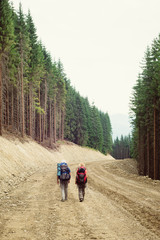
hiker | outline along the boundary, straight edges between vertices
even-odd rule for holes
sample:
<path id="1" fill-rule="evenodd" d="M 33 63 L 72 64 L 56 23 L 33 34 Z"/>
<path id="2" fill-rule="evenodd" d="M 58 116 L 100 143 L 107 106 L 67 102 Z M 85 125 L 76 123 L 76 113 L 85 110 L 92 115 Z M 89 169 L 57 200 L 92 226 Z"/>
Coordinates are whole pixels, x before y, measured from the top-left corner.
<path id="1" fill-rule="evenodd" d="M 68 166 L 65 160 L 62 160 L 60 164 L 59 162 L 57 165 L 57 184 L 59 184 L 60 182 L 61 194 L 62 198 L 61 201 L 63 202 L 67 200 L 68 196 L 68 183 L 70 182 L 71 174 L 70 168 Z"/>
<path id="2" fill-rule="evenodd" d="M 75 182 L 76 183 L 78 188 L 79 200 L 80 202 L 84 201 L 85 191 L 87 180 L 87 171 L 85 167 L 85 164 L 84 163 L 80 163 L 76 173 L 76 177 Z"/>

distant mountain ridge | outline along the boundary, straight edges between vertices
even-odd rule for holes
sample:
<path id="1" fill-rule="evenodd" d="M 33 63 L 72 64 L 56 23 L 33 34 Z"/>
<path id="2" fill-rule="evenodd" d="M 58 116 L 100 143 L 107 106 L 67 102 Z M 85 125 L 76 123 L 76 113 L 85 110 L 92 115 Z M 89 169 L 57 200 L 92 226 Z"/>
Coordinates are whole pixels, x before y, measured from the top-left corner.
<path id="1" fill-rule="evenodd" d="M 113 140 L 117 138 L 117 137 L 120 138 L 122 134 L 124 136 L 129 136 L 127 135 L 131 134 L 131 126 L 129 120 L 129 116 L 124 114 L 113 114 L 115 115 L 110 115 L 110 119 L 112 128 L 112 136 Z"/>

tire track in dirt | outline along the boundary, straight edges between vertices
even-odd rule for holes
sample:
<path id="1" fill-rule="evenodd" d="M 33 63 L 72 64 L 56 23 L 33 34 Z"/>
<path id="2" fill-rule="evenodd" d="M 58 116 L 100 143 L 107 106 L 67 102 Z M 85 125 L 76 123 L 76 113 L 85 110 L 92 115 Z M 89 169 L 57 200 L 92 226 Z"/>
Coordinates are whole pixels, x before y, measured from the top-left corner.
<path id="1" fill-rule="evenodd" d="M 53 240 L 61 240 L 62 238 L 69 239 L 86 239 L 86 235 L 90 239 L 94 239 L 92 234 L 92 230 L 87 225 L 85 218 L 85 214 L 82 214 L 83 210 L 83 206 L 79 204 L 78 197 L 78 193 L 72 176 L 72 183 L 74 190 L 73 192 L 69 185 L 69 189 L 70 193 L 69 196 L 69 200 L 63 203 L 59 200 L 61 199 L 60 188 L 56 183 L 56 173 L 54 168 L 52 172 L 43 172 L 37 173 L 30 178 L 25 182 L 19 185 L 15 190 L 11 192 L 7 199 L 4 199 L 1 205 L 0 210 L 6 207 L 9 211 L 5 213 L 5 217 L 1 215 L 3 219 L 2 228 L 1 227 L 0 238 L 2 240 L 17 240 L 21 239 L 26 240 L 38 240 L 42 239 Z"/>
<path id="2" fill-rule="evenodd" d="M 97 191 L 101 193 L 109 199 L 111 200 L 123 208 L 129 213 L 143 226 L 148 230 L 150 231 L 153 238 L 154 239 L 159 239 L 160 233 L 160 217 L 159 204 L 159 200 L 156 205 L 158 207 L 153 209 L 153 206 L 148 207 L 150 206 L 144 204 L 143 202 L 139 203 L 138 204 L 137 198 L 143 194 L 139 188 L 138 192 L 135 191 L 136 187 L 136 180 L 135 183 L 135 187 L 133 188 L 132 188 L 134 192 L 134 197 L 128 196 L 124 193 L 126 192 L 130 193 L 131 188 L 130 187 L 130 183 L 128 184 L 129 188 L 127 190 L 127 179 L 125 178 L 125 182 L 120 181 L 116 181 L 116 175 L 112 175 L 110 171 L 104 171 L 104 165 L 100 166 L 98 169 L 92 165 L 91 169 L 92 173 L 92 174 L 89 179 L 90 179 L 90 186 Z M 122 181 L 122 177 L 121 175 L 121 179 Z"/>
<path id="3" fill-rule="evenodd" d="M 123 172 L 112 172 L 112 161 L 90 162 L 86 162 L 86 166 L 88 170 L 89 178 L 84 202 L 80 203 L 78 199 L 78 191 L 74 182 L 76 169 L 78 163 L 74 162 L 69 164 L 72 174 L 71 182 L 68 188 L 68 201 L 61 203 L 61 194 L 59 185 L 56 182 L 56 166 L 49 169 L 43 169 L 30 177 L 24 182 L 19 185 L 4 198 L 0 204 L 0 240 L 60 240 L 64 239 L 69 240 L 89 240 L 93 239 L 114 240 L 160 240 L 159 219 L 159 213 L 157 204 L 151 205 L 150 197 L 147 201 L 145 198 L 141 199 L 142 195 L 142 187 L 146 198 L 150 188 L 144 183 L 140 183 L 135 179 L 128 176 L 123 176 Z M 159 203 L 159 198 L 160 194 L 158 191 L 159 188 L 155 188 L 149 196 L 153 196 L 155 203 Z M 104 163 L 108 167 L 104 169 Z"/>
<path id="4" fill-rule="evenodd" d="M 1 232 L 0 239 L 12 240 L 25 239 L 37 240 L 42 239 L 54 239 L 49 237 L 48 232 L 54 232 L 55 220 L 55 214 L 54 214 L 56 206 L 55 204 L 56 200 L 53 194 L 50 194 L 50 190 L 53 191 L 53 185 L 50 181 L 52 177 L 53 173 L 47 173 L 47 175 L 41 173 L 37 173 L 34 175 L 25 182 L 19 185 L 18 188 L 11 192 L 7 199 L 3 200 L 0 210 L 6 208 L 9 210 L 5 213 L 3 217 L 5 219 L 5 223 Z"/>
<path id="5" fill-rule="evenodd" d="M 86 220 L 86 215 L 84 207 L 85 203 L 85 202 L 81 203 L 79 202 L 78 195 L 78 190 L 75 183 L 75 176 L 76 168 L 79 164 L 72 164 L 71 167 L 72 176 L 71 178 L 71 182 L 68 187 L 68 201 L 64 202 L 58 201 L 58 210 L 57 208 L 58 214 L 58 219 L 59 217 L 57 228 L 57 232 L 55 238 L 55 240 L 60 240 L 64 238 L 67 239 L 74 239 L 78 240 L 91 239 L 98 239 L 94 237 L 93 229 L 89 226 Z M 57 192 L 57 196 L 59 196 L 59 200 L 61 198 L 60 189 L 58 186 Z"/>

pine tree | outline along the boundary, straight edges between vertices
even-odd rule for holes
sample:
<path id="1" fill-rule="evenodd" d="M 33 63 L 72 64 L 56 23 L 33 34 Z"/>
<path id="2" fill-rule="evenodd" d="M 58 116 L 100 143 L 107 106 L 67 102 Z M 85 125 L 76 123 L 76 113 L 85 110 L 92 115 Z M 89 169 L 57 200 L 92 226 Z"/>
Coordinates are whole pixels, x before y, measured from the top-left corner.
<path id="1" fill-rule="evenodd" d="M 102 124 L 103 134 L 103 143 L 102 152 L 105 154 L 109 153 L 110 151 L 111 153 L 112 147 L 112 140 L 111 136 L 112 132 L 111 126 L 110 119 L 107 113 L 106 114 L 102 112 L 100 112 L 101 124 Z"/>
<path id="2" fill-rule="evenodd" d="M 56 107 L 56 93 L 57 89 L 56 85 L 57 77 L 57 71 L 55 63 L 53 65 L 52 60 L 50 55 L 45 48 L 44 46 L 43 48 L 44 59 L 45 65 L 45 98 L 47 102 L 46 104 L 48 104 L 48 115 L 46 119 L 46 128 L 48 124 L 48 129 L 46 129 L 46 135 L 49 137 L 50 141 L 50 145 L 52 149 L 53 147 L 53 139 L 56 143 L 56 129 L 54 129 L 55 134 L 54 135 L 54 139 L 53 136 L 53 124 L 55 128 L 56 126 L 56 116 L 57 115 L 53 114 L 53 108 L 55 113 Z M 47 113 L 46 111 L 45 115 Z"/>
<path id="3" fill-rule="evenodd" d="M 118 137 L 114 140 L 113 145 L 112 156 L 116 159 L 121 159 L 130 158 L 131 156 L 131 150 L 130 152 L 131 146 L 131 139 L 130 135 L 126 136 L 121 135 L 121 136 L 120 140 Z"/>
<path id="4" fill-rule="evenodd" d="M 76 129 L 76 92 L 74 88 L 70 85 L 69 81 L 67 81 L 66 84 L 67 95 L 66 98 L 66 106 L 65 123 L 65 139 L 66 139 L 72 142 L 75 142 L 76 137 L 75 133 Z"/>
<path id="5" fill-rule="evenodd" d="M 35 121 L 34 110 L 34 105 L 38 108 L 39 114 L 39 132 L 39 142 L 41 142 L 41 133 L 40 124 L 41 120 L 40 113 L 40 85 L 41 80 L 43 77 L 43 54 L 41 44 L 37 42 L 37 36 L 35 27 L 31 16 L 30 12 L 29 10 L 26 20 L 26 29 L 28 36 L 28 53 L 27 51 L 28 58 L 28 67 L 27 74 L 28 82 L 27 86 L 28 90 L 27 92 L 29 101 L 28 100 L 29 109 L 27 105 L 29 118 L 27 122 L 28 124 L 29 122 L 28 126 L 26 126 L 28 130 L 28 134 L 32 137 L 33 137 L 33 121 Z M 36 102 L 35 99 L 39 99 Z M 38 102 L 38 107 L 37 105 Z"/>
<path id="6" fill-rule="evenodd" d="M 90 106 L 88 99 L 81 97 L 79 93 L 72 87 L 64 72 L 63 65 L 60 60 L 57 62 L 52 62 L 51 56 L 42 44 L 38 40 L 35 27 L 29 11 L 27 16 L 23 15 L 22 4 L 19 5 L 19 10 L 17 13 L 10 6 L 8 0 L 0 1 L 0 14 L 2 21 L 0 23 L 0 107 L 0 134 L 2 134 L 2 124 L 17 130 L 21 132 L 22 136 L 28 134 L 41 143 L 45 139 L 49 138 L 50 146 L 53 147 L 53 143 L 58 139 L 67 139 L 81 145 L 92 147 L 101 151 L 106 154 L 110 150 L 111 134 L 111 127 L 108 114 L 103 114 L 94 106 Z M 1 81 L 5 78 L 5 82 Z M 3 99 L 2 96 L 2 89 L 3 91 Z"/>
<path id="7" fill-rule="evenodd" d="M 19 7 L 17 23 L 17 35 L 18 47 L 20 58 L 19 71 L 18 73 L 19 77 L 20 95 L 20 120 L 21 118 L 20 123 L 21 128 L 20 128 L 22 136 L 23 137 L 24 137 L 25 131 L 25 106 L 24 102 L 25 98 L 24 93 L 25 83 L 26 85 L 24 76 L 25 74 L 25 69 L 27 65 L 26 57 L 26 52 L 28 40 L 27 35 L 25 18 L 23 13 L 22 6 L 20 3 Z"/>
<path id="8" fill-rule="evenodd" d="M 87 136 L 88 138 L 87 131 L 87 121 L 85 113 L 84 103 L 83 102 L 83 98 L 79 95 L 81 94 L 77 93 L 76 98 L 76 114 L 75 112 L 76 120 L 76 131 L 75 129 L 76 143 L 79 145 L 86 145 L 87 141 Z"/>
<path id="9" fill-rule="evenodd" d="M 159 139 L 160 135 L 160 127 L 159 129 L 160 121 L 160 110 L 159 112 L 160 104 L 159 92 L 160 86 L 160 82 L 159 78 L 160 70 L 159 64 L 160 58 L 160 42 L 159 37 L 153 41 L 151 51 L 148 47 L 145 56 L 145 61 L 142 69 L 142 73 L 138 79 L 136 86 L 134 88 L 134 96 L 132 100 L 132 110 L 135 115 L 133 122 L 134 126 L 133 137 L 134 148 L 136 149 L 137 155 L 136 153 L 139 163 L 139 170 L 140 174 L 145 175 L 149 175 L 149 177 L 156 179 L 160 179 L 159 168 L 159 164 L 160 150 L 159 152 L 160 143 Z"/>
<path id="10" fill-rule="evenodd" d="M 64 138 L 64 122 L 65 110 L 66 94 L 65 77 L 64 68 L 63 70 L 63 65 L 60 60 L 57 63 L 57 82 L 56 80 L 57 89 L 56 100 L 57 112 L 58 120 L 60 121 L 57 121 L 58 133 L 58 138 L 61 140 L 65 139 Z"/>
<path id="11" fill-rule="evenodd" d="M 97 108 L 93 105 L 92 107 L 91 114 L 91 121 L 92 131 L 90 135 L 90 140 L 92 148 L 96 149 L 100 151 L 102 151 L 103 139 L 103 131 L 100 118 L 100 114 Z"/>
<path id="12" fill-rule="evenodd" d="M 9 4 L 9 1 L 7 0 L 2 0 L 4 1 L 0 1 L 0 19 L 1 17 L 0 26 L 0 135 L 2 135 L 2 127 L 3 121 L 2 123 L 3 115 L 3 105 L 2 100 L 3 82 L 3 68 L 5 60 L 6 57 L 7 59 L 7 56 L 10 50 L 10 48 L 13 42 L 13 31 L 14 31 L 12 15 L 12 10 Z"/>

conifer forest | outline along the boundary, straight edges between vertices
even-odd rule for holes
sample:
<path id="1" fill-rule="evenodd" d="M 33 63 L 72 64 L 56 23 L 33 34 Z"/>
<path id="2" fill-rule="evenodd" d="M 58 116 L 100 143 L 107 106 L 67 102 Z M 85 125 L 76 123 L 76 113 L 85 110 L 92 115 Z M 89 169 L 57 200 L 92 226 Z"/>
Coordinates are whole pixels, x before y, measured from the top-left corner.
<path id="1" fill-rule="evenodd" d="M 139 174 L 155 179 L 160 179 L 160 35 L 153 41 L 151 47 L 147 47 L 142 65 L 142 70 L 133 89 L 133 94 L 130 101 L 130 112 L 132 128 L 132 136 L 116 139 L 112 146 L 112 129 L 110 119 L 108 113 L 104 113 L 97 108 L 94 104 L 90 104 L 88 98 L 84 98 L 80 94 L 71 84 L 64 71 L 63 64 L 60 59 L 57 61 L 53 61 L 51 55 L 42 42 L 38 40 L 36 29 L 30 11 L 26 14 L 23 13 L 23 9 L 21 3 L 16 11 L 9 0 L 1 0 L 0 3 L 0 135 L 6 130 L 18 132 L 23 138 L 26 134 L 41 144 L 45 142 L 52 148 L 54 144 L 59 140 L 67 140 L 82 146 L 87 146 L 95 149 L 105 154 L 110 153 L 117 158 L 133 157 L 138 160 Z"/>
<path id="2" fill-rule="evenodd" d="M 133 127 L 132 146 L 133 156 L 138 160 L 139 168 L 139 172 L 141 175 L 148 176 L 154 179 L 160 179 L 160 35 L 153 40 L 151 47 L 147 47 L 142 64 L 142 70 L 138 77 L 136 84 L 133 88 L 133 95 L 131 101 L 131 118 Z"/>
<path id="3" fill-rule="evenodd" d="M 130 135 L 128 136 L 124 136 L 122 134 L 120 140 L 118 137 L 113 141 L 112 150 L 112 156 L 116 159 L 120 159 L 131 158 L 131 146 L 132 140 Z"/>
<path id="4" fill-rule="evenodd" d="M 23 138 L 26 134 L 40 143 L 47 141 L 52 149 L 54 143 L 58 140 L 67 140 L 83 146 L 87 146 L 98 150 L 105 154 L 111 151 L 112 146 L 111 125 L 109 115 L 98 110 L 94 104 L 90 105 L 88 99 L 83 97 L 71 86 L 70 81 L 64 72 L 62 61 L 53 61 L 49 52 L 38 38 L 30 10 L 27 15 L 23 13 L 23 7 L 19 4 L 19 9 L 17 12 L 8 0 L 2 0 L 0 3 L 0 135 L 2 135 L 4 129 L 12 131 L 17 131 Z"/>

